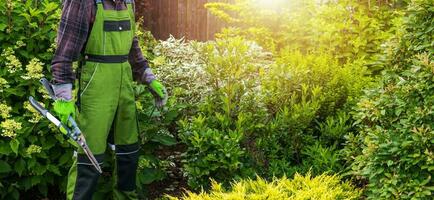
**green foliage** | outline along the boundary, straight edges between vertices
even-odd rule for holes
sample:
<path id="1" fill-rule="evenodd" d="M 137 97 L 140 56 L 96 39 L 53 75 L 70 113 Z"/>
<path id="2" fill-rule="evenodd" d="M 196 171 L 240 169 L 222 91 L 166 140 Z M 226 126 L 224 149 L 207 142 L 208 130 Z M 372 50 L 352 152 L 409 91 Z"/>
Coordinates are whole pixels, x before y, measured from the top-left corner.
<path id="1" fill-rule="evenodd" d="M 327 150 L 329 146 L 334 151 L 341 148 L 340 142 L 344 140 L 344 135 L 350 128 L 348 124 L 349 117 L 343 114 L 355 101 L 362 93 L 362 89 L 371 83 L 371 79 L 366 76 L 368 70 L 357 63 L 349 64 L 342 66 L 334 59 L 326 54 L 318 55 L 303 55 L 298 52 L 285 51 L 276 60 L 276 65 L 268 70 L 262 78 L 263 101 L 267 110 L 269 123 L 265 127 L 265 131 L 259 134 L 257 142 L 258 147 L 264 151 L 264 163 L 273 175 L 292 174 L 296 171 L 308 171 L 310 167 L 306 164 L 303 168 L 303 163 L 315 164 L 314 158 L 303 152 L 310 150 L 323 151 L 317 147 L 325 146 Z M 336 160 L 335 152 L 330 152 L 332 156 L 326 159 L 331 161 Z M 312 146 L 318 138 L 322 145 Z M 328 168 L 319 162 L 314 168 L 321 166 Z M 334 168 L 337 172 L 342 169 Z M 335 166 L 340 166 L 340 164 L 331 164 Z"/>
<path id="2" fill-rule="evenodd" d="M 367 91 L 364 98 L 357 104 L 355 116 L 359 130 L 359 135 L 348 135 L 348 139 L 344 153 L 348 161 L 352 163 L 352 174 L 368 180 L 367 193 L 369 199 L 430 199 L 434 193 L 434 182 L 432 178 L 434 167 L 433 153 L 434 139 L 434 116 L 433 112 L 434 98 L 434 90 L 433 86 L 434 76 L 433 49 L 432 40 L 428 41 L 434 35 L 433 6 L 432 1 L 414 1 L 409 8 L 408 16 L 406 18 L 405 31 L 400 39 L 400 43 L 391 59 L 391 63 L 386 71 L 382 75 L 382 80 L 379 86 Z"/>
<path id="3" fill-rule="evenodd" d="M 194 42 L 187 42 L 183 39 L 178 40 L 172 37 L 171 36 L 168 40 L 160 42 L 153 50 L 155 57 L 150 60 L 153 67 L 153 71 L 157 74 L 159 79 L 165 83 L 171 96 L 176 96 L 176 104 L 185 106 L 190 108 L 200 102 L 207 94 L 208 87 L 207 89 L 204 83 L 205 83 L 206 76 L 204 72 L 204 64 L 199 49 L 202 48 L 203 44 Z"/>
<path id="4" fill-rule="evenodd" d="M 227 181 L 242 175 L 243 161 L 243 155 L 245 154 L 240 145 L 243 134 L 237 130 L 220 130 L 211 128 L 204 124 L 205 118 L 200 116 L 198 118 L 194 118 L 192 123 L 181 122 L 182 131 L 181 140 L 188 146 L 186 159 L 184 161 L 184 169 L 189 178 L 188 182 L 190 186 L 194 188 L 207 187 L 209 177 L 214 177 L 219 180 L 223 181 Z"/>
<path id="5" fill-rule="evenodd" d="M 241 142 L 248 131 L 253 128 L 252 120 L 260 120 L 260 118 L 254 119 L 252 113 L 253 106 L 251 98 L 254 98 L 255 91 L 258 81 L 257 77 L 259 68 L 254 61 L 259 57 L 249 55 L 259 53 L 253 50 L 258 47 L 250 44 L 239 38 L 234 38 L 226 40 L 219 40 L 207 44 L 203 50 L 204 61 L 206 65 L 205 71 L 207 79 L 204 87 L 211 88 L 211 93 L 207 96 L 205 100 L 198 105 L 199 110 L 195 117 L 180 122 L 181 129 L 180 134 L 181 141 L 187 144 L 187 151 L 184 157 L 185 161 L 184 167 L 189 179 L 189 185 L 194 188 L 207 187 L 209 176 L 223 182 L 228 182 L 235 178 L 244 174 L 248 174 L 249 170 L 245 169 L 246 159 L 245 151 L 241 146 Z"/>
<path id="6" fill-rule="evenodd" d="M 257 144 L 258 148 L 264 150 L 265 161 L 265 165 L 269 170 L 269 175 L 281 176 L 285 174 L 291 175 L 299 169 L 296 166 L 302 162 L 301 152 L 306 146 L 314 140 L 311 129 L 311 125 L 315 118 L 320 105 L 320 87 L 311 88 L 302 85 L 301 93 L 299 95 L 295 92 L 288 93 L 292 96 L 288 97 L 288 102 L 281 102 L 279 109 L 275 116 L 266 127 L 266 131 L 258 137 Z"/>
<path id="7" fill-rule="evenodd" d="M 393 198 L 410 199 L 414 197 L 427 200 L 432 195 L 434 190 L 432 176 L 434 168 L 433 153 L 434 137 L 433 124 L 434 116 L 432 112 L 434 100 L 433 75 L 434 64 L 426 56 L 421 61 L 414 61 L 412 67 L 398 74 L 389 72 L 384 74 L 385 79 L 394 79 L 396 83 L 386 83 L 378 88 L 367 93 L 365 98 L 358 105 L 356 115 L 361 129 L 359 139 L 351 137 L 347 149 L 351 149 L 348 155 L 356 154 L 352 166 L 353 173 L 369 180 L 368 189 L 368 196 L 374 199 L 381 198 Z"/>
<path id="8" fill-rule="evenodd" d="M 288 179 L 284 177 L 280 179 L 274 179 L 273 181 L 269 182 L 259 177 L 254 180 L 249 179 L 233 183 L 231 189 L 227 190 L 220 184 L 213 182 L 212 189 L 208 192 L 202 192 L 198 194 L 188 192 L 184 197 L 180 198 L 168 197 L 168 199 L 177 200 L 177 199 L 190 200 L 211 200 L 228 199 L 232 200 L 239 199 L 274 200 L 289 199 L 299 200 L 306 199 L 328 200 L 353 199 L 360 199 L 360 191 L 353 186 L 346 182 L 341 182 L 338 176 L 321 175 L 316 177 L 313 177 L 309 174 L 302 176 L 297 173 L 293 179 Z"/>
<path id="9" fill-rule="evenodd" d="M 315 174 L 320 174 L 325 172 L 332 173 L 341 172 L 343 169 L 343 164 L 340 152 L 335 146 L 327 146 L 318 142 L 316 144 L 310 145 L 306 147 L 302 150 L 303 160 L 302 164 L 297 171 L 302 172 L 310 171 Z"/>
<path id="10" fill-rule="evenodd" d="M 398 65 L 398 70 L 403 67 L 411 65 L 412 62 L 415 55 L 426 53 L 431 60 L 434 55 L 434 44 L 432 43 L 434 39 L 434 23 L 433 0 L 414 0 L 412 5 L 407 9 L 407 15 L 404 19 L 404 29 L 401 37 L 398 46 L 390 57 L 392 58 L 390 62 L 394 65 Z"/>
<path id="11" fill-rule="evenodd" d="M 144 57 L 148 60 L 150 65 L 157 77 L 166 87 L 169 93 L 169 98 L 167 104 L 164 109 L 159 109 L 155 107 L 154 98 L 149 92 L 147 86 L 136 84 L 134 85 L 136 100 L 136 107 L 138 116 L 142 148 L 137 175 L 137 186 L 140 199 L 147 197 L 147 185 L 156 181 L 160 181 L 166 178 L 170 168 L 174 163 L 169 159 L 162 158 L 157 155 L 161 151 L 178 144 L 177 138 L 174 134 L 178 129 L 176 123 L 179 119 L 186 106 L 178 99 L 181 99 L 180 95 L 174 94 L 172 84 L 165 77 L 171 77 L 176 74 L 170 71 L 177 68 L 167 66 L 161 67 L 166 62 L 164 57 L 159 51 L 162 47 L 164 42 L 156 40 L 150 31 L 143 30 L 141 26 L 138 26 L 136 32 Z M 142 24 L 143 19 L 139 19 L 138 24 Z M 170 55 L 166 51 L 164 55 Z M 173 50 L 177 48 L 168 49 Z"/>
<path id="12" fill-rule="evenodd" d="M 349 124 L 350 120 L 350 115 L 342 111 L 336 114 L 336 116 L 331 116 L 327 117 L 325 121 L 322 123 L 318 123 L 318 129 L 321 134 L 320 137 L 321 142 L 328 145 L 340 145 L 344 142 L 344 138 L 347 133 L 351 131 L 352 126 Z"/>
<path id="13" fill-rule="evenodd" d="M 264 77 L 264 82 L 263 84 L 269 98 L 266 100 L 271 108 L 275 105 L 279 106 L 292 99 L 289 97 L 295 93 L 301 96 L 302 88 L 303 85 L 312 89 L 316 87 L 320 87 L 319 110 L 319 115 L 324 118 L 333 113 L 337 113 L 338 110 L 353 105 L 355 99 L 362 94 L 362 89 L 368 85 L 371 81 L 368 70 L 359 62 L 355 61 L 350 64 L 342 65 L 333 57 L 326 54 L 316 54 L 304 55 L 297 51 L 284 50 L 276 59 L 277 66 L 270 69 Z"/>
<path id="14" fill-rule="evenodd" d="M 272 52 L 278 52 L 286 47 L 292 50 L 299 50 L 306 54 L 326 52 L 339 59 L 340 63 L 350 62 L 361 59 L 374 71 L 381 69 L 383 64 L 379 59 L 383 49 L 382 44 L 388 40 L 399 26 L 401 13 L 398 4 L 394 2 L 368 5 L 353 1 L 326 1 L 326 3 L 320 3 L 314 0 L 284 1 L 275 2 L 280 4 L 271 9 L 264 9 L 265 5 L 261 4 L 256 0 L 239 0 L 234 3 L 209 3 L 205 6 L 219 18 L 229 23 L 230 27 L 225 29 L 217 36 L 224 37 L 236 35 L 255 41 Z"/>
<path id="15" fill-rule="evenodd" d="M 172 160 L 158 157 L 157 153 L 166 151 L 172 146 L 178 144 L 178 136 L 175 134 L 179 128 L 177 122 L 180 118 L 186 116 L 190 113 L 194 112 L 198 102 L 202 97 L 200 92 L 204 92 L 200 83 L 203 78 L 200 70 L 202 66 L 199 53 L 195 49 L 194 43 L 186 42 L 182 39 L 178 40 L 172 37 L 165 41 L 159 41 L 158 43 L 149 31 L 138 30 L 137 34 L 141 43 L 142 52 L 147 49 L 146 57 L 153 71 L 157 77 L 166 87 L 169 94 L 169 98 L 167 104 L 164 109 L 157 109 L 154 105 L 154 99 L 145 86 L 141 85 L 135 85 L 136 103 L 140 125 L 143 151 L 139 161 L 138 180 L 139 194 L 145 197 L 146 185 L 156 181 L 160 181 L 166 178 L 170 167 L 174 164 Z"/>
<path id="16" fill-rule="evenodd" d="M 53 44 L 60 16 L 59 1 L 57 0 L 37 0 L 21 1 L 3 0 L 3 2 L 0 6 L 0 45 L 1 49 L 7 49 L 10 47 L 14 46 L 17 41 L 22 41 L 24 45 L 17 49 L 16 50 L 16 56 L 26 61 L 30 60 L 35 56 L 44 61 L 51 60 L 52 52 L 46 50 L 50 49 L 53 50 Z"/>
<path id="17" fill-rule="evenodd" d="M 173 104 L 173 97 L 170 98 L 168 102 L 167 109 L 157 109 L 154 104 L 154 98 L 148 91 L 147 87 L 143 85 L 135 85 L 136 106 L 139 122 L 140 134 L 142 151 L 139 160 L 139 168 L 137 174 L 137 180 L 138 191 L 140 195 L 145 196 L 147 194 L 143 194 L 146 190 L 145 186 L 155 181 L 163 180 L 167 175 L 167 171 L 169 167 L 170 163 L 166 160 L 158 158 L 156 154 L 156 151 L 162 148 L 172 146 L 177 144 L 177 141 L 175 137 L 172 133 L 174 130 L 174 126 L 178 117 L 180 108 Z"/>
<path id="18" fill-rule="evenodd" d="M 322 4 L 315 1 L 281 1 L 273 8 L 260 8 L 258 0 L 238 0 L 235 4 L 219 3 L 206 4 L 210 11 L 231 25 L 218 34 L 218 40 L 201 43 L 172 38 L 157 42 L 151 33 L 138 29 L 137 34 L 145 56 L 159 79 L 166 85 L 170 96 L 166 109 L 156 109 L 145 85 L 135 85 L 136 104 L 141 132 L 142 146 L 138 174 L 139 193 L 144 196 L 146 184 L 165 179 L 173 162 L 158 155 L 167 147 L 178 145 L 184 146 L 182 169 L 192 190 L 212 187 L 211 193 L 189 194 L 184 199 L 238 199 L 243 198 L 310 199 L 357 199 L 361 193 L 347 183 L 340 183 L 336 176 L 319 175 L 325 172 L 341 173 L 347 165 L 351 166 L 349 174 L 361 182 L 367 181 L 366 194 L 370 199 L 401 198 L 428 199 L 433 193 L 433 98 L 434 13 L 432 0 L 414 0 L 403 19 L 401 6 L 406 5 L 407 0 L 387 1 L 328 1 Z M 37 80 L 48 71 L 60 11 L 58 1 L 50 0 L 16 1 L 6 0 L 6 4 L 0 4 L 0 98 L 0 186 L 2 199 L 24 198 L 20 193 L 35 193 L 38 198 L 49 196 L 52 188 L 65 188 L 65 176 L 71 163 L 72 148 L 55 129 L 37 115 L 26 102 L 30 94 L 48 106 L 50 101 Z M 112 176 L 103 176 L 98 195 L 105 196 L 111 192 Z M 269 180 L 274 176 L 295 176 L 294 180 L 278 179 L 268 182 L 259 178 L 255 181 L 240 179 L 251 178 L 256 174 Z M 379 85 L 373 85 L 373 74 L 379 74 L 385 68 Z M 321 176 L 313 178 L 309 175 L 302 177 L 296 173 L 310 173 Z M 231 190 L 224 190 L 235 179 L 241 182 L 234 183 Z M 222 184 L 210 183 L 211 178 Z"/>
<path id="19" fill-rule="evenodd" d="M 56 132 L 56 128 L 47 124 L 27 102 L 29 95 L 35 96 L 42 103 L 49 106 L 49 101 L 47 95 L 42 96 L 43 90 L 38 81 L 47 71 L 51 55 L 54 49 L 53 43 L 60 14 L 58 1 L 8 1 L 0 4 L 0 44 L 1 48 L 0 67 L 0 131 L 1 135 L 0 146 L 0 188 L 1 192 L 0 199 L 19 199 L 22 192 L 32 190 L 46 197 L 50 187 L 66 184 L 64 177 L 67 171 L 67 167 L 71 164 L 72 150 L 61 134 Z"/>
<path id="20" fill-rule="evenodd" d="M 344 139 L 344 135 L 349 129 L 349 116 L 341 112 L 335 116 L 336 112 L 349 108 L 361 94 L 362 88 L 368 85 L 371 79 L 366 76 L 367 72 L 366 68 L 355 63 L 339 66 L 338 61 L 327 55 L 304 55 L 297 51 L 283 51 L 275 61 L 265 52 L 252 43 L 241 38 L 235 37 L 211 42 L 199 49 L 203 58 L 203 82 L 201 88 L 208 90 L 201 91 L 205 98 L 197 106 L 198 111 L 188 115 L 184 115 L 186 119 L 180 122 L 180 137 L 182 142 L 187 145 L 187 151 L 184 155 L 185 163 L 184 167 L 191 187 L 207 186 L 208 178 L 213 178 L 225 183 L 244 175 L 250 175 L 254 172 L 269 177 L 273 176 L 291 175 L 298 171 L 306 172 L 312 169 L 314 173 L 329 171 L 340 172 L 343 166 L 338 150 L 342 148 L 341 143 Z M 227 151 L 232 151 L 233 158 L 225 157 Z M 318 138 L 322 143 L 314 143 Z M 233 166 L 239 167 L 233 171 Z"/>
<path id="21" fill-rule="evenodd" d="M 150 31 L 145 31 L 143 28 L 144 20 L 145 19 L 141 18 L 136 22 L 136 32 L 135 32 L 139 42 L 139 45 L 141 48 L 143 55 L 148 61 L 154 59 L 155 55 L 154 52 L 154 48 L 160 43 L 155 39 Z"/>

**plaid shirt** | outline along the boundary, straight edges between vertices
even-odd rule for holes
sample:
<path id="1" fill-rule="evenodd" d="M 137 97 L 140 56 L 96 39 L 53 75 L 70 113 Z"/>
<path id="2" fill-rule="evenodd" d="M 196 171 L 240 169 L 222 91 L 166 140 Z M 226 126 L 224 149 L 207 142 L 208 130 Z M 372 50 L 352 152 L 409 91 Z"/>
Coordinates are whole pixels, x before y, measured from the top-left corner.
<path id="1" fill-rule="evenodd" d="M 52 63 L 52 72 L 54 84 L 60 84 L 73 83 L 76 77 L 73 71 L 72 62 L 77 61 L 87 41 L 93 23 L 95 19 L 96 9 L 95 0 L 64 0 L 60 24 L 57 35 L 57 46 Z M 143 56 L 138 41 L 137 37 L 135 37 L 132 44 L 129 54 L 129 63 L 131 64 L 134 77 L 135 80 L 139 80 L 144 76 L 145 70 L 148 66 L 147 60 Z M 104 0 L 104 8 L 114 10 L 124 10 L 126 7 L 122 0 Z"/>

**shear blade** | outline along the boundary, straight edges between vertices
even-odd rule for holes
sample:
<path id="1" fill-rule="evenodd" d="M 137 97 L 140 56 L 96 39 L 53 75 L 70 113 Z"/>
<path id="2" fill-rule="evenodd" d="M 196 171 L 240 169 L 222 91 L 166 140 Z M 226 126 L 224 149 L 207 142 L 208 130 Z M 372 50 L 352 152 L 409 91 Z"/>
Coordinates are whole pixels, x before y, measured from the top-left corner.
<path id="1" fill-rule="evenodd" d="M 102 169 L 100 167 L 98 162 L 91 151 L 90 150 L 87 145 L 84 139 L 83 135 L 80 135 L 79 140 L 81 140 L 81 144 L 80 145 L 84 151 L 88 158 L 99 173 L 102 173 Z"/>

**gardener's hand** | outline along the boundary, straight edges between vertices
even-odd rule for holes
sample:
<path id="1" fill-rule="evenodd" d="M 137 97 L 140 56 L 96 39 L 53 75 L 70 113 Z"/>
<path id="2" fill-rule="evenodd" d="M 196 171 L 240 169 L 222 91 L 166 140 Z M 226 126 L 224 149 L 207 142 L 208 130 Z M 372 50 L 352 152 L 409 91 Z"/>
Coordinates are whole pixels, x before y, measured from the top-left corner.
<path id="1" fill-rule="evenodd" d="M 165 87 L 158 81 L 154 79 L 151 82 L 148 86 L 150 91 L 154 97 L 155 99 L 155 105 L 158 107 L 162 107 L 166 104 L 168 96 Z"/>
<path id="2" fill-rule="evenodd" d="M 53 85 L 53 89 L 56 97 L 56 100 L 53 105 L 54 105 L 54 110 L 56 114 L 61 120 L 61 121 L 64 125 L 68 125 L 68 119 L 71 115 L 74 119 L 76 110 L 75 103 L 72 99 L 72 84 L 61 84 L 59 85 Z"/>
<path id="3" fill-rule="evenodd" d="M 155 105 L 158 107 L 162 107 L 166 104 L 168 97 L 168 96 L 167 92 L 165 88 L 160 82 L 156 80 L 155 76 L 150 68 L 146 68 L 140 81 L 148 85 L 150 91 L 154 97 L 155 99 Z"/>
<path id="4" fill-rule="evenodd" d="M 75 106 L 75 102 L 71 101 L 57 100 L 54 102 L 54 110 L 57 115 L 60 119 L 61 121 L 64 125 L 68 126 L 68 120 L 69 116 L 72 116 L 74 119 L 76 110 Z"/>

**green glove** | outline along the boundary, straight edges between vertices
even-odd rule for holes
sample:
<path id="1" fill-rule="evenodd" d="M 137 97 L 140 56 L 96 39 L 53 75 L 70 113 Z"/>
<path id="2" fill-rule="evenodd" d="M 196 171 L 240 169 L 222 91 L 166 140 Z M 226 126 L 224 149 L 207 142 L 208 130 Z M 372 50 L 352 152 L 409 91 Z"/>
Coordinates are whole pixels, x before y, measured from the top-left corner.
<path id="1" fill-rule="evenodd" d="M 163 89 L 164 91 L 164 86 L 158 81 L 157 80 L 153 80 L 149 85 L 149 86 L 153 92 L 154 92 L 161 98 L 165 97 L 164 96 L 164 94 Z"/>
<path id="2" fill-rule="evenodd" d="M 69 116 L 72 116 L 74 119 L 76 110 L 74 101 L 56 100 L 53 105 L 54 106 L 54 110 L 57 115 L 60 119 L 63 124 L 67 126 L 68 126 L 68 120 Z"/>
<path id="3" fill-rule="evenodd" d="M 153 80 L 149 85 L 149 87 L 151 92 L 154 96 L 156 104 L 159 107 L 161 107 L 165 105 L 167 100 L 167 93 L 165 87 L 158 81 L 157 80 Z"/>

